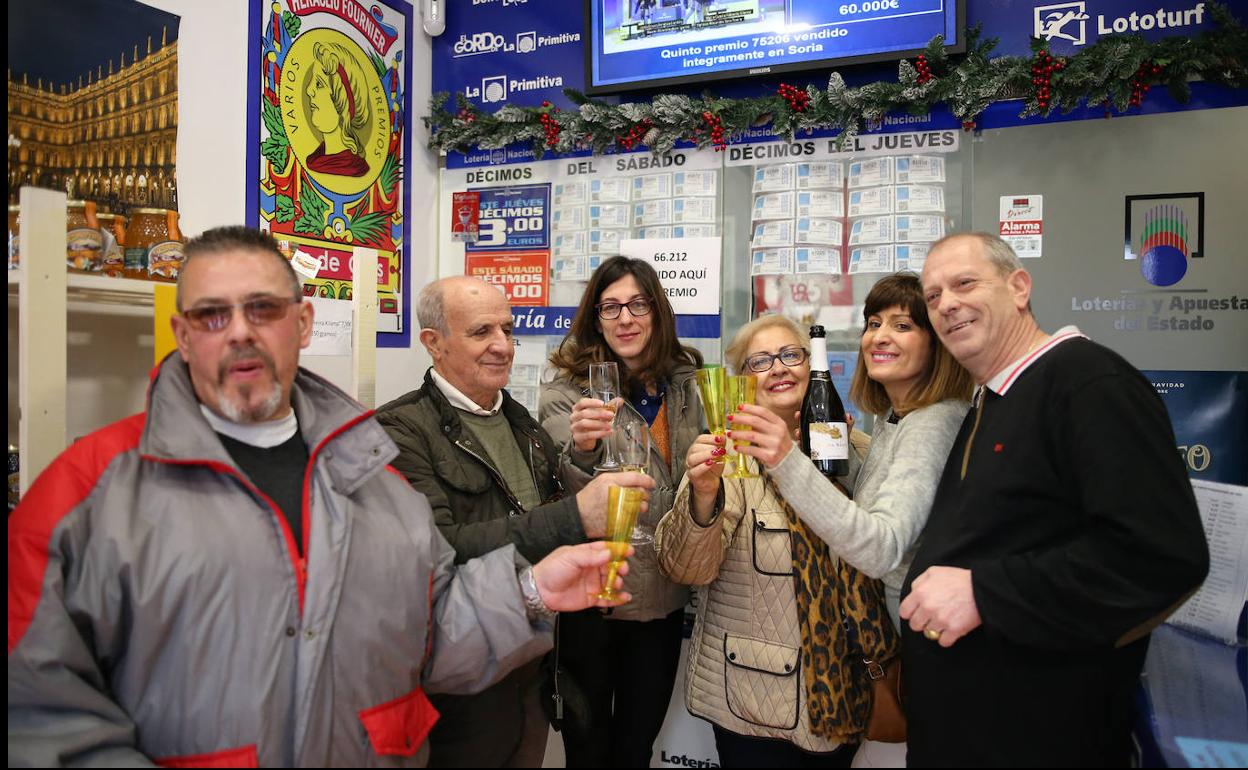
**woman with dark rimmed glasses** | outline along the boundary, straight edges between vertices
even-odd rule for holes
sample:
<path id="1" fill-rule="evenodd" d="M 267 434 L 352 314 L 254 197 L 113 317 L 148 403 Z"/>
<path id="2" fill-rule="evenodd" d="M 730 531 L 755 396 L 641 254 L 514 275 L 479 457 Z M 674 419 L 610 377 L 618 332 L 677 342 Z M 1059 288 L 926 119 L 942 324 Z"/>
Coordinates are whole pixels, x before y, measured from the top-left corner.
<path id="1" fill-rule="evenodd" d="M 568 334 L 550 359 L 557 377 L 543 388 L 538 418 L 553 438 L 564 445 L 562 460 L 587 482 L 601 456 L 603 439 L 610 433 L 614 412 L 588 396 L 588 374 L 591 363 L 615 362 L 619 368 L 622 394 L 650 426 L 652 441 L 650 471 L 657 485 L 639 527 L 650 531 L 671 505 L 674 492 L 683 475 L 685 455 L 702 427 L 694 373 L 703 360 L 698 350 L 682 345 L 676 335 L 675 316 L 654 268 L 646 261 L 617 256 L 604 261 L 591 277 Z M 562 731 L 568 767 L 649 767 L 653 743 L 664 720 L 676 677 L 688 589 L 665 578 L 658 570 L 652 544 L 638 546 L 625 587 L 633 594 L 632 602 L 605 615 L 595 610 L 560 617 L 558 665 L 584 694 L 588 713 L 566 720 Z"/>

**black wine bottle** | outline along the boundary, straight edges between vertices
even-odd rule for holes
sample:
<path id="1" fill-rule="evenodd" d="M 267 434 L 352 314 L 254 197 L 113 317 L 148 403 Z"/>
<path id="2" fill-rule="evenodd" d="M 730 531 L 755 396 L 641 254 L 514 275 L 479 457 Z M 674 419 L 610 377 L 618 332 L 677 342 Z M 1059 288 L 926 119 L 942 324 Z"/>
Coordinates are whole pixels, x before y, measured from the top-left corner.
<path id="1" fill-rule="evenodd" d="M 846 410 L 828 372 L 828 361 L 824 327 L 816 325 L 811 327 L 811 366 L 810 379 L 803 401 L 801 412 L 801 448 L 812 460 L 821 473 L 828 477 L 846 476 L 849 472 L 848 453 L 849 449 L 848 428 L 845 419 Z"/>

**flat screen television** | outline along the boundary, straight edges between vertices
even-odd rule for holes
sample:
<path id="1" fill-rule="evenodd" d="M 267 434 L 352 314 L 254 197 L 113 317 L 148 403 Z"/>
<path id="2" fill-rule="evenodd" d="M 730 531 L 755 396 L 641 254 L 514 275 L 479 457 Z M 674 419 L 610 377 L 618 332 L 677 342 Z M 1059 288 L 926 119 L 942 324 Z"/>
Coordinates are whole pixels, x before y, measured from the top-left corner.
<path id="1" fill-rule="evenodd" d="M 933 36 L 941 33 L 950 52 L 964 52 L 965 0 L 586 0 L 587 93 L 597 94 L 834 67 L 843 65 L 906 58 L 921 52 Z"/>

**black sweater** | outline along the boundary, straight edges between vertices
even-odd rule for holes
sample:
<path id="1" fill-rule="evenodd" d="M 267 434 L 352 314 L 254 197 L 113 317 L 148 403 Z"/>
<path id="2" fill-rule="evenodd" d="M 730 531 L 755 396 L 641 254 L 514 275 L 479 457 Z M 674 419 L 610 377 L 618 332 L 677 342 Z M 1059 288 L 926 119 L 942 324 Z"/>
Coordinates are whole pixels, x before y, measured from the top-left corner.
<path id="1" fill-rule="evenodd" d="M 1147 650 L 1146 628 L 1201 583 L 1208 568 L 1208 552 L 1199 515 L 1164 405 L 1147 380 L 1120 356 L 1083 338 L 1058 344 L 1022 373 L 1003 396 L 986 390 L 964 480 L 961 465 L 977 414 L 969 412 L 951 451 L 919 549 L 901 592 L 904 599 L 913 580 L 931 565 L 971 568 L 975 601 L 984 624 L 946 650 L 902 626 L 908 694 L 910 764 L 1020 765 L 1113 765 L 1128 761 L 1130 698 Z"/>

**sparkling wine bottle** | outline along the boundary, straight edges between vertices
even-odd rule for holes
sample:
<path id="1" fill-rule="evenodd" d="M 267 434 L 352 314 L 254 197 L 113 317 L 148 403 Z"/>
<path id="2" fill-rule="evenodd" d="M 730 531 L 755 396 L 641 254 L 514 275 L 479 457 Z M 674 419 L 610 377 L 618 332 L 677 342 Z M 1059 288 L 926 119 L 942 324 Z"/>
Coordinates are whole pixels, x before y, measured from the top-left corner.
<path id="1" fill-rule="evenodd" d="M 823 474 L 829 478 L 848 475 L 849 469 L 848 459 L 849 443 L 848 429 L 845 419 L 846 411 L 828 372 L 828 361 L 824 327 L 816 325 L 811 327 L 811 365 L 810 380 L 801 408 L 801 447 Z"/>

